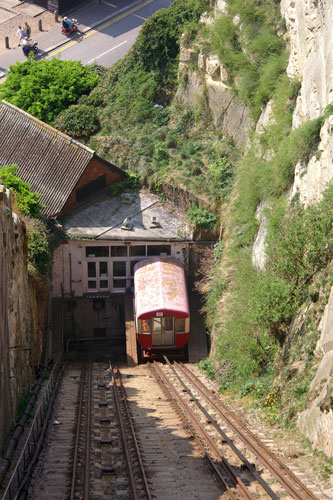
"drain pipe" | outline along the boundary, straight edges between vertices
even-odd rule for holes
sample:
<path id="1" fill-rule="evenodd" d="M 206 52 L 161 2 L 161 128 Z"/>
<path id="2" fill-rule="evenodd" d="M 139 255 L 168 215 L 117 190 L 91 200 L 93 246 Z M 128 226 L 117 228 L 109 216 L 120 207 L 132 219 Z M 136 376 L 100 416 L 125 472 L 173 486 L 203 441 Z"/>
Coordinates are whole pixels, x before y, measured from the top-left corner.
<path id="1" fill-rule="evenodd" d="M 19 422 L 16 425 L 12 434 L 12 435 L 7 444 L 3 455 L 0 459 L 0 485 L 11 464 L 11 460 L 25 425 L 36 402 L 38 394 L 43 384 L 44 379 L 41 375 L 37 381 L 32 391 L 31 392 L 31 396 L 27 405 L 24 412 L 20 418 Z"/>

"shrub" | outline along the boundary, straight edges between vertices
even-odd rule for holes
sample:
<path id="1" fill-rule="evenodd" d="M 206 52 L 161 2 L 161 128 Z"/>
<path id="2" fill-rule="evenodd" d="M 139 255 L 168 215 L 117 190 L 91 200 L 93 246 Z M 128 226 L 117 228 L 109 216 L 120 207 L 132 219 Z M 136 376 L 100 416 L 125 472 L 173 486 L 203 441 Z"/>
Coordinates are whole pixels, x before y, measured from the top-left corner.
<path id="1" fill-rule="evenodd" d="M 63 61 L 58 59 L 35 61 L 32 57 L 23 62 L 19 62 L 14 65 L 10 66 L 10 70 L 5 81 L 0 88 L 0 99 L 4 99 L 24 110 L 41 120 L 51 123 L 59 113 L 70 105 L 76 103 L 80 96 L 88 93 L 97 85 L 99 78 L 97 72 L 92 72 L 90 67 L 82 65 L 80 61 Z"/>
<path id="2" fill-rule="evenodd" d="M 25 214 L 29 215 L 34 218 L 40 218 L 41 211 L 44 206 L 38 200 L 40 195 L 38 193 L 31 191 L 29 183 L 23 181 L 17 176 L 17 172 L 18 168 L 16 164 L 11 166 L 5 166 L 0 169 L 0 182 L 2 183 L 15 194 L 16 201 L 17 205 Z"/>
<path id="3" fill-rule="evenodd" d="M 207 358 L 205 359 L 200 361 L 197 365 L 200 370 L 204 373 L 206 374 L 206 375 L 210 380 L 214 380 L 215 378 L 215 370 L 213 362 L 209 359 Z"/>
<path id="4" fill-rule="evenodd" d="M 212 230 L 216 227 L 218 220 L 216 216 L 207 210 L 203 207 L 200 207 L 196 205 L 191 205 L 189 209 L 188 215 L 191 222 L 195 228 L 199 227 L 206 228 Z"/>
<path id="5" fill-rule="evenodd" d="M 73 105 L 59 114 L 55 121 L 55 126 L 61 131 L 73 137 L 83 137 L 91 135 L 98 130 L 100 125 L 96 110 L 93 107 L 85 105 Z"/>
<path id="6" fill-rule="evenodd" d="M 131 172 L 127 172 L 125 178 L 112 185 L 108 188 L 110 198 L 111 197 L 118 197 L 126 190 L 134 190 L 139 188 L 139 179 L 138 177 L 135 173 Z"/>
<path id="7" fill-rule="evenodd" d="M 37 220 L 32 220 L 27 225 L 28 247 L 28 270 L 30 275 L 45 276 L 49 268 L 51 261 L 51 254 L 48 242 L 48 232 L 44 223 Z"/>

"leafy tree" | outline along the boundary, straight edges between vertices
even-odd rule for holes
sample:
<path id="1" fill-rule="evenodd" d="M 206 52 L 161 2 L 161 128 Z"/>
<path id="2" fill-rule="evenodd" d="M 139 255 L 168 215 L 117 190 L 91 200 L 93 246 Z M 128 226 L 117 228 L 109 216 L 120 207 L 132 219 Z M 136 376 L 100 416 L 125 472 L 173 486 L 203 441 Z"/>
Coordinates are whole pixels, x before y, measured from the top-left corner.
<path id="1" fill-rule="evenodd" d="M 31 191 L 29 183 L 25 182 L 17 176 L 17 165 L 13 165 L 11 166 L 5 166 L 0 169 L 0 182 L 4 184 L 10 190 L 14 191 L 17 205 L 25 214 L 29 215 L 34 218 L 40 218 L 41 211 L 44 206 L 38 200 L 40 195 L 38 193 Z"/>
<path id="2" fill-rule="evenodd" d="M 10 71 L 5 81 L 0 88 L 0 99 L 6 100 L 31 114 L 41 120 L 51 123 L 59 113 L 70 105 L 76 103 L 81 95 L 89 93 L 97 84 L 99 79 L 97 72 L 91 72 L 90 68 L 82 65 L 80 61 L 62 61 L 58 59 L 36 61 L 31 57 L 23 62 L 19 62 L 14 65 L 10 66 Z"/>

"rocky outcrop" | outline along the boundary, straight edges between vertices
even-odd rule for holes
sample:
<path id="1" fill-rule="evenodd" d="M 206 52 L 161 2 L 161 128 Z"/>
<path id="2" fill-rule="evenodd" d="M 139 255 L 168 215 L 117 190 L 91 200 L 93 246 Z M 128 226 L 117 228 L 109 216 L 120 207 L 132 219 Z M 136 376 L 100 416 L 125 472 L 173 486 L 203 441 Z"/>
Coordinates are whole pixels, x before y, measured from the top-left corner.
<path id="1" fill-rule="evenodd" d="M 6 435 L 13 423 L 17 407 L 24 394 L 28 391 L 40 362 L 45 320 L 45 293 L 43 298 L 39 296 L 40 285 L 29 279 L 27 267 L 27 237 L 25 224 L 12 210 L 9 191 L 0 184 L 0 225 L 2 233 L 0 240 L 0 379 L 0 451 L 3 445 Z"/>
<path id="2" fill-rule="evenodd" d="M 260 224 L 259 228 L 252 250 L 252 264 L 261 271 L 265 270 L 266 257 L 265 248 L 265 243 L 267 232 L 267 220 L 264 213 L 267 203 L 264 201 L 262 201 L 257 208 L 256 214 L 256 218 Z"/>
<path id="3" fill-rule="evenodd" d="M 295 171 L 295 176 L 291 194 L 292 199 L 297 193 L 301 202 L 306 206 L 320 201 L 323 191 L 328 187 L 328 183 L 332 181 L 333 177 L 333 114 L 326 119 L 320 133 L 321 141 L 318 148 L 318 155 L 313 156 L 306 166 L 298 162 Z"/>
<path id="4" fill-rule="evenodd" d="M 294 116 L 295 125 L 309 119 L 317 118 L 326 106 L 332 102 L 333 96 L 333 64 L 332 55 L 333 33 L 332 29 L 333 7 L 331 0 L 281 0 L 281 12 L 286 22 L 287 36 L 290 46 L 290 57 L 287 72 L 290 77 L 298 79 L 301 83 L 301 90 Z"/>
<path id="5" fill-rule="evenodd" d="M 317 355 L 322 356 L 318 369 L 310 387 L 310 395 L 314 394 L 315 398 L 304 412 L 299 416 L 299 426 L 302 433 L 312 442 L 313 446 L 322 450 L 329 456 L 333 458 L 333 287 L 332 287 L 329 301 L 327 305 L 320 325 L 321 335 L 316 348 Z"/>
<path id="6" fill-rule="evenodd" d="M 248 132 L 253 123 L 250 117 L 249 111 L 245 105 L 241 103 L 227 84 L 227 74 L 224 68 L 220 63 L 217 56 L 211 54 L 207 54 L 202 50 L 198 51 L 192 48 L 190 49 L 182 47 L 180 56 L 179 75 L 183 82 L 180 86 L 177 93 L 177 98 L 182 101 L 184 105 L 198 108 L 202 110 L 206 107 L 211 115 L 215 127 L 223 133 L 223 135 L 232 137 L 236 145 L 241 148 L 245 146 L 248 141 Z"/>
<path id="7" fill-rule="evenodd" d="M 306 121 L 316 118 L 322 114 L 327 106 L 333 102 L 333 64 L 331 47 L 333 43 L 332 23 L 333 19 L 333 3 L 329 0 L 323 0 L 319 2 L 315 0 L 281 0 L 281 11 L 286 21 L 287 31 L 287 37 L 290 47 L 290 57 L 287 71 L 289 76 L 300 81 L 301 87 L 295 110 L 293 114 L 293 124 L 295 128 Z M 332 155 L 333 144 L 332 137 L 332 116 L 325 123 L 321 132 L 321 143 L 319 147 L 319 158 L 313 157 L 307 166 L 298 164 L 295 171 L 295 183 L 291 194 L 298 192 L 302 202 L 307 205 L 319 201 L 327 185 L 333 178 Z"/>

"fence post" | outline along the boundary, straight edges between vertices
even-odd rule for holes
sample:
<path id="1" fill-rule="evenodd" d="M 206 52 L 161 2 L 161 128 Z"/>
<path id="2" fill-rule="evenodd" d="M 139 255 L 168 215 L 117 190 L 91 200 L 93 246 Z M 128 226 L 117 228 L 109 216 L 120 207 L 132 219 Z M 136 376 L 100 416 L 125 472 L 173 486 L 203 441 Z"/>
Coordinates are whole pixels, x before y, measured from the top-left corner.
<path id="1" fill-rule="evenodd" d="M 8 49 L 9 49 L 9 38 L 7 35 L 5 38 L 5 48 Z"/>
<path id="2" fill-rule="evenodd" d="M 38 20 L 38 27 L 39 31 L 43 31 L 42 26 L 42 20 L 40 20 L 42 19 Z"/>
<path id="3" fill-rule="evenodd" d="M 58 13 L 59 14 L 57 10 L 55 10 L 54 13 L 55 22 L 58 22 L 59 21 L 58 17 Z"/>

